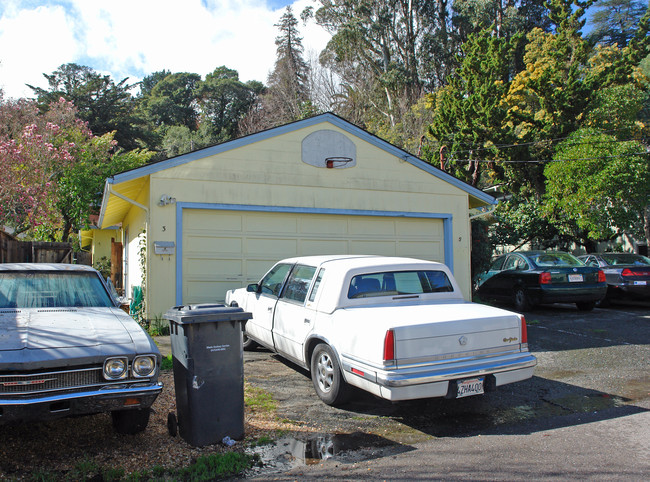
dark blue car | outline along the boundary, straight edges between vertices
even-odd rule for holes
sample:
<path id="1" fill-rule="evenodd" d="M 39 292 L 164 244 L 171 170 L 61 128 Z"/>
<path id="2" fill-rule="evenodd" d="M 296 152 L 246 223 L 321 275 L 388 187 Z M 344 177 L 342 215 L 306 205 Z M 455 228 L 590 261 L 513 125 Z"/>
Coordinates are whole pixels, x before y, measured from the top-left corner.
<path id="1" fill-rule="evenodd" d="M 492 263 L 489 270 L 478 275 L 475 280 L 476 294 L 483 299 L 514 304 L 517 310 L 522 311 L 530 310 L 539 304 L 562 303 L 575 303 L 578 309 L 584 311 L 591 311 L 597 303 L 605 297 L 607 286 L 605 275 L 602 270 L 596 267 L 588 266 L 571 254 L 558 251 L 518 251 L 499 256 Z"/>

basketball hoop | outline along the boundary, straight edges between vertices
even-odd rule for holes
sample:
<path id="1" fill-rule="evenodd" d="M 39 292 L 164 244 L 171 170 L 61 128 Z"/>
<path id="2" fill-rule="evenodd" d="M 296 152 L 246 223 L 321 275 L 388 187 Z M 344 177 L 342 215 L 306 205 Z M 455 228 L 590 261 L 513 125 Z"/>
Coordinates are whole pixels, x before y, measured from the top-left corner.
<path id="1" fill-rule="evenodd" d="M 335 157 L 328 157 L 325 159 L 326 163 L 326 167 L 329 169 L 334 168 L 341 167 L 347 164 L 348 163 L 353 161 L 353 159 L 349 157 L 337 156 L 333 156 Z"/>

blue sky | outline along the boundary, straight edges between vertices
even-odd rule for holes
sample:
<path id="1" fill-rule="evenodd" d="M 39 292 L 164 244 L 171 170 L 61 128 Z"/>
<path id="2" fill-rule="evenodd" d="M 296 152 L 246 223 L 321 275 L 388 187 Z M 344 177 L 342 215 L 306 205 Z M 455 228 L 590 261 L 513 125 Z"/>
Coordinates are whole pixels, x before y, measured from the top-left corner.
<path id="1" fill-rule="evenodd" d="M 204 76 L 222 65 L 238 70 L 241 80 L 257 80 L 265 82 L 275 60 L 275 38 L 278 33 L 276 25 L 287 5 L 291 5 L 296 16 L 308 5 L 317 5 L 312 0 L 13 0 L 0 0 L 0 86 L 8 98 L 30 97 L 32 92 L 25 84 L 46 88 L 47 84 L 43 74 L 50 74 L 62 64 L 74 62 L 110 75 L 117 82 L 128 76 L 130 82 L 136 82 L 149 73 L 165 69 L 175 72 L 192 72 Z M 312 23 L 305 26 L 299 22 L 306 57 L 315 56 L 326 44 L 329 36 L 323 29 Z"/>

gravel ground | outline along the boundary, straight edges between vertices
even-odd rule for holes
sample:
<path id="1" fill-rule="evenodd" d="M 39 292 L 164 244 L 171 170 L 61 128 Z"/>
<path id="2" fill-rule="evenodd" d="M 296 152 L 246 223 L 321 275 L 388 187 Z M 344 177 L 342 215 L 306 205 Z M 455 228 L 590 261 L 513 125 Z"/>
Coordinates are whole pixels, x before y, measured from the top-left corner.
<path id="1" fill-rule="evenodd" d="M 127 473 L 146 470 L 158 466 L 169 468 L 188 467 L 198 456 L 234 450 L 242 450 L 247 442 L 276 431 L 305 431 L 305 427 L 299 427 L 277 421 L 274 417 L 262 412 L 258 413 L 246 406 L 245 419 L 246 439 L 229 448 L 221 444 L 197 448 L 186 443 L 180 436 L 170 437 L 167 428 L 167 414 L 176 410 L 173 375 L 171 371 L 162 373 L 161 378 L 164 384 L 164 389 L 153 405 L 154 412 L 145 431 L 136 435 L 119 435 L 113 431 L 110 414 L 102 414 L 43 423 L 12 425 L 3 426 L 0 432 L 0 479 L 21 479 L 45 472 L 62 476 L 85 462 L 93 462 L 104 468 L 122 468 Z"/>
<path id="2" fill-rule="evenodd" d="M 187 467 L 201 455 L 240 450 L 261 437 L 296 439 L 307 443 L 328 434 L 355 436 L 342 439 L 352 445 L 350 455 L 335 457 L 342 471 L 358 460 L 398 460 L 397 453 L 420 453 L 420 444 L 468 440 L 470 450 L 487 435 L 522 436 L 542 462 L 551 467 L 558 461 L 546 455 L 536 436 L 544 430 L 555 429 L 569 431 L 603 421 L 614 430 L 630 416 L 650 409 L 650 380 L 647 368 L 650 346 L 650 308 L 632 306 L 584 313 L 572 307 L 554 306 L 528 313 L 530 347 L 539 359 L 534 379 L 507 386 L 486 396 L 455 400 L 438 399 L 397 404 L 378 400 L 360 391 L 353 403 L 343 409 L 326 406 L 317 398 L 307 373 L 264 350 L 246 353 L 244 360 L 245 378 L 252 386 L 270 393 L 279 405 L 274 414 L 245 407 L 245 439 L 230 449 L 221 444 L 199 448 L 192 447 L 179 437 L 172 438 L 167 431 L 167 414 L 176 410 L 172 371 L 162 373 L 164 390 L 153 405 L 155 412 L 146 431 L 134 436 L 114 434 L 109 414 L 38 424 L 0 427 L 0 479 L 22 479 L 44 471 L 67 475 L 86 460 L 105 468 L 121 468 L 127 472 L 142 471 L 158 466 L 173 468 Z M 303 460 L 303 465 L 279 464 L 273 472 L 273 462 L 258 476 L 265 480 L 314 480 L 320 476 L 314 472 L 297 473 L 314 461 Z M 296 452 L 277 443 L 284 452 L 273 456 L 277 460 L 305 458 L 305 450 Z M 443 462 L 435 452 L 417 463 L 403 470 L 412 470 Z M 339 477 L 347 480 L 363 478 L 361 472 L 341 472 Z M 382 472 L 367 473 L 374 480 L 387 478 Z M 592 454 L 595 464 L 601 464 L 600 454 Z M 170 348 L 157 340 L 164 355 Z M 461 459 L 463 467 L 479 467 Z"/>

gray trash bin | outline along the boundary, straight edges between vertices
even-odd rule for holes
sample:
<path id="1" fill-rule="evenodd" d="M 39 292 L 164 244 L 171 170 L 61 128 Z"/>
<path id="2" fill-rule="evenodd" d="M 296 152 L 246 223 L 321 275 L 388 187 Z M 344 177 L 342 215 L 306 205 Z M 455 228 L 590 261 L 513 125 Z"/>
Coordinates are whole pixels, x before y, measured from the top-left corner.
<path id="1" fill-rule="evenodd" d="M 163 317 L 169 321 L 177 411 L 177 419 L 170 414 L 170 433 L 175 434 L 176 422 L 180 436 L 193 446 L 202 446 L 217 443 L 227 436 L 234 440 L 242 439 L 244 435 L 244 380 L 243 367 L 242 324 L 253 316 L 237 307 L 227 307 L 221 304 L 196 304 L 170 308 Z"/>

